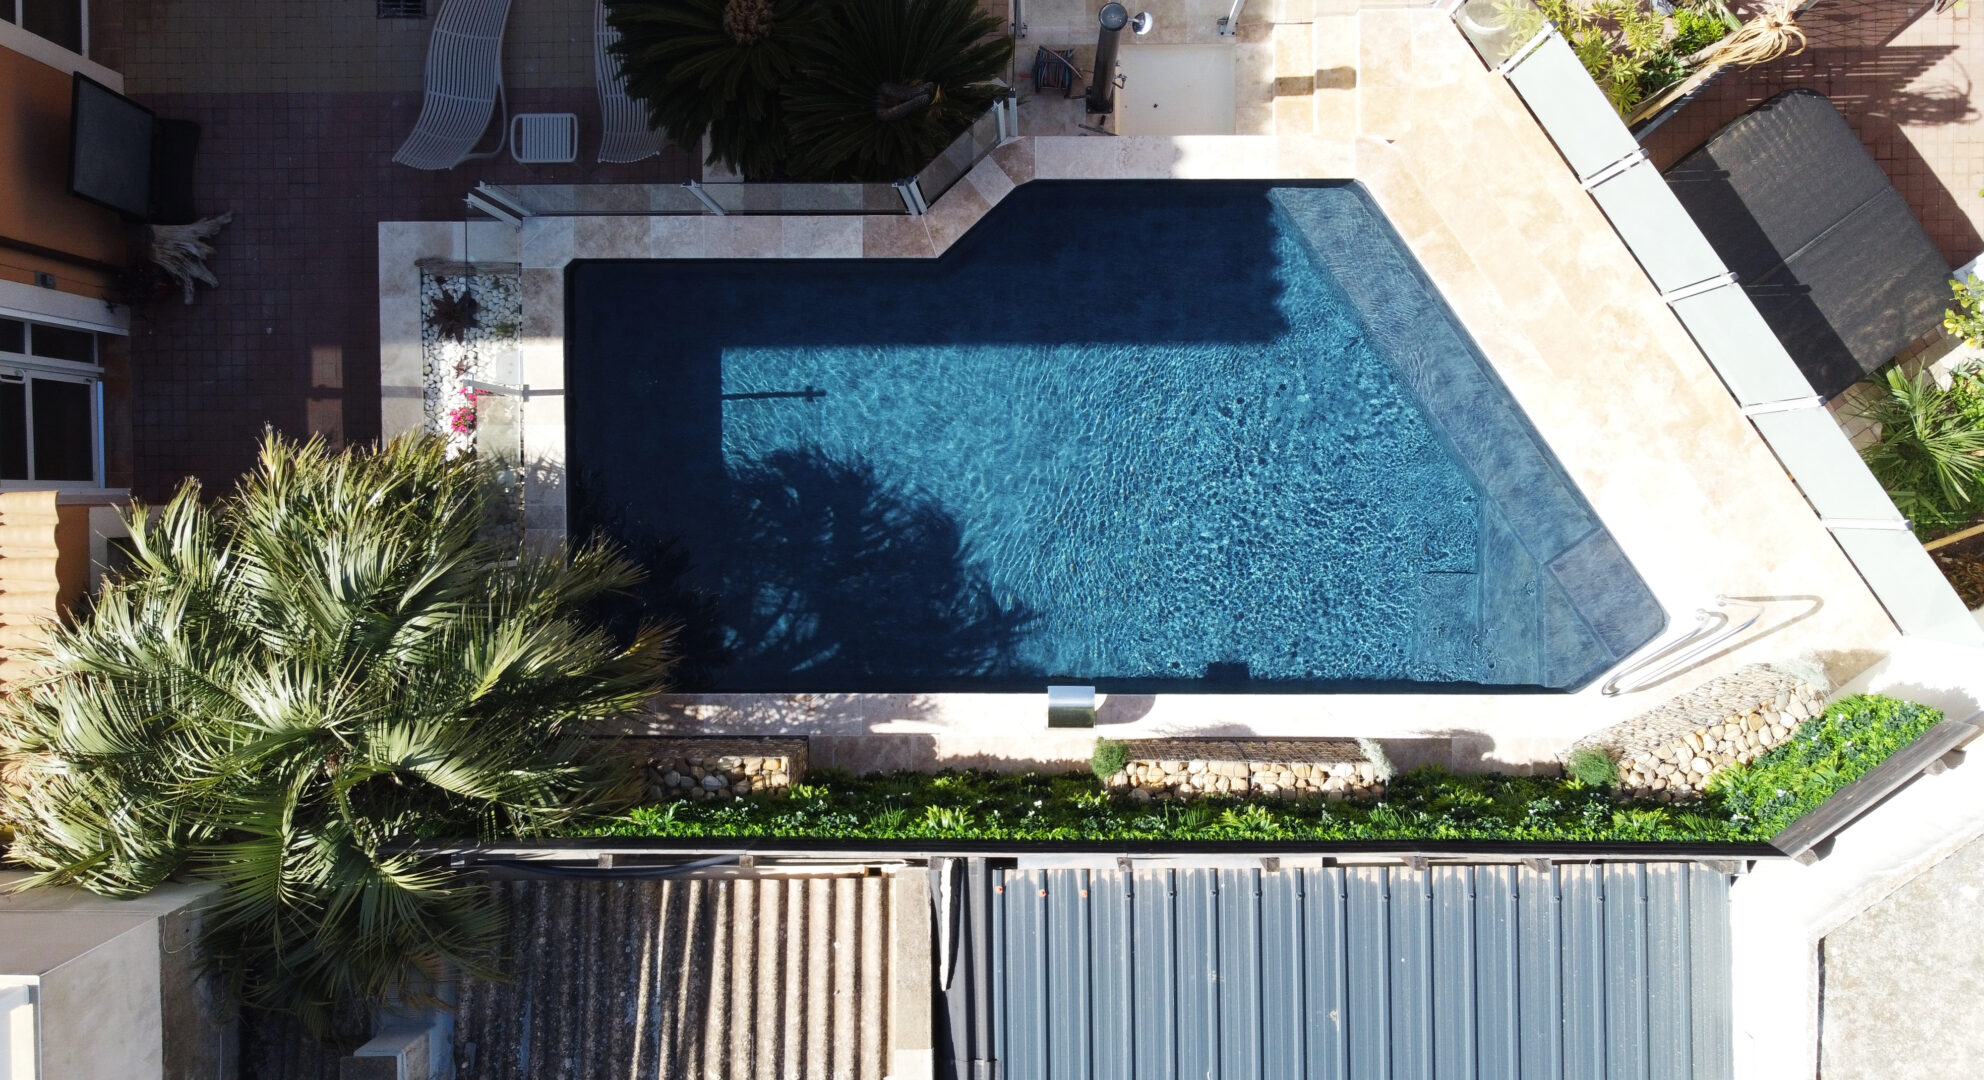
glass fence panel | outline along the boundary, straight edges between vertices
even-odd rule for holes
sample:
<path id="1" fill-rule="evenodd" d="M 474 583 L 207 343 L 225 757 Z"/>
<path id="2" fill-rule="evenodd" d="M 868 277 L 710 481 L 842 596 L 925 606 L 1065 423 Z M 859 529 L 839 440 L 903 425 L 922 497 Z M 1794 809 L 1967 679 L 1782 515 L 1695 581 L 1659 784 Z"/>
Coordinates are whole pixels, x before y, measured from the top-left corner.
<path id="1" fill-rule="evenodd" d="M 1594 187 L 1590 192 L 1658 289 L 1667 293 L 1726 274 L 1725 266 L 1652 164 L 1641 163 Z"/>
<path id="2" fill-rule="evenodd" d="M 1741 405 L 1783 401 L 1811 396 L 1815 391 L 1739 286 L 1727 286 L 1676 301 L 1670 306 Z"/>
<path id="3" fill-rule="evenodd" d="M 1497 66 L 1515 54 L 1547 25 L 1545 14 L 1530 0 L 1467 0 L 1454 13 L 1455 23 L 1480 57 L 1491 67 Z"/>
<path id="4" fill-rule="evenodd" d="M 679 184 L 521 184 L 517 185 L 487 185 L 494 193 L 534 216 L 583 216 L 671 214 L 702 214 L 711 212 L 686 186 Z"/>
<path id="5" fill-rule="evenodd" d="M 1755 415 L 1752 420 L 1819 515 L 1824 518 L 1898 520 L 1900 513 L 1865 465 L 1829 411 L 1818 407 L 1785 412 Z"/>
<path id="6" fill-rule="evenodd" d="M 485 341 L 481 349 L 480 382 L 499 388 L 476 395 L 474 445 L 476 456 L 495 465 L 499 495 L 492 503 L 490 529 L 507 542 L 521 540 L 523 504 L 523 410 L 528 406 L 518 391 L 501 389 L 522 387 L 521 339 L 515 337 Z"/>
<path id="7" fill-rule="evenodd" d="M 1586 178 L 1638 149 L 1638 145 L 1569 46 L 1560 38 L 1551 38 L 1508 73 L 1508 78 L 1579 178 Z"/>
<path id="8" fill-rule="evenodd" d="M 727 214 L 764 215 L 905 214 L 908 210 L 895 186 L 889 183 L 747 183 L 706 183 L 700 190 Z"/>
<path id="9" fill-rule="evenodd" d="M 949 147 L 919 173 L 916 178 L 919 190 L 926 204 L 933 203 L 996 147 L 999 141 L 999 121 L 996 105 L 956 138 Z"/>
<path id="10" fill-rule="evenodd" d="M 1835 530 L 1835 538 L 1903 633 L 1966 645 L 1984 645 L 1984 631 L 1959 598 L 1916 537 L 1907 531 Z"/>

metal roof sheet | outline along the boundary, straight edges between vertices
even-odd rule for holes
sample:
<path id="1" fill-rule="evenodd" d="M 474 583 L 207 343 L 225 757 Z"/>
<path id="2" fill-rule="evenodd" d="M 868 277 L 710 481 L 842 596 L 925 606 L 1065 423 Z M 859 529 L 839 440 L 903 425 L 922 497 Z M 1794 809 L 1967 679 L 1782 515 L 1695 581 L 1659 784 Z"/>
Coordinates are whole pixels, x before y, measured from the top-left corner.
<path id="1" fill-rule="evenodd" d="M 981 1037 L 953 1031 L 951 1072 L 1016 1080 L 1086 1078 L 1368 1078 L 1722 1080 L 1730 1076 L 1726 876 L 1688 863 L 1612 863 L 1556 866 L 1318 867 L 1279 869 L 995 870 L 971 878 L 989 883 L 984 941 L 991 1030 Z M 973 1010 L 953 1007 L 952 1024 L 965 1023 Z"/>

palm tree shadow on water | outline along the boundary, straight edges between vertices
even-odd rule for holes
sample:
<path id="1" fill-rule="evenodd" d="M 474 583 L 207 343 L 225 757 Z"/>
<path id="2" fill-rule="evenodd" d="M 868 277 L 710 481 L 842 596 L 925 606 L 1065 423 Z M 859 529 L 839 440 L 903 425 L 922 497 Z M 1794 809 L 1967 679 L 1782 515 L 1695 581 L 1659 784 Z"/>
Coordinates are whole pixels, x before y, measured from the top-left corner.
<path id="1" fill-rule="evenodd" d="M 701 531 L 705 544 L 667 539 L 643 543 L 609 524 L 650 572 L 640 596 L 646 617 L 668 619 L 680 626 L 678 683 L 683 690 L 844 691 L 933 688 L 1019 676 L 1016 651 L 1034 626 L 1035 616 L 1022 603 L 1001 601 L 972 557 L 959 522 L 938 503 L 912 490 L 885 483 L 867 461 L 837 461 L 814 449 L 781 450 L 727 470 L 716 520 Z"/>

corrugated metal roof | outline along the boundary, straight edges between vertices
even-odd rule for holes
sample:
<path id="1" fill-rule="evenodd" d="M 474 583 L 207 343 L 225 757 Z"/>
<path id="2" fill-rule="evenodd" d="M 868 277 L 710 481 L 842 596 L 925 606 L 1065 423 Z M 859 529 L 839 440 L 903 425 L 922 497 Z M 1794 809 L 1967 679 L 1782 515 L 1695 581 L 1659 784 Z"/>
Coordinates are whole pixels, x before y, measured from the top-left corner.
<path id="1" fill-rule="evenodd" d="M 1340 868 L 991 871 L 987 919 L 990 1027 L 983 1046 L 954 1029 L 955 1071 L 1015 1080 L 1212 1077 L 1235 1078 L 1566 1080 L 1597 1078 L 1725 1080 L 1730 1074 L 1726 877 L 1691 863 L 1613 863 L 1532 869 L 1510 865 Z"/>
<path id="2" fill-rule="evenodd" d="M 464 981 L 456 1015 L 455 1051 L 462 1075 L 484 1080 L 743 1078 L 882 1080 L 888 1068 L 890 888 L 882 877 L 853 875 L 773 878 L 494 882 L 509 913 L 508 982 Z"/>

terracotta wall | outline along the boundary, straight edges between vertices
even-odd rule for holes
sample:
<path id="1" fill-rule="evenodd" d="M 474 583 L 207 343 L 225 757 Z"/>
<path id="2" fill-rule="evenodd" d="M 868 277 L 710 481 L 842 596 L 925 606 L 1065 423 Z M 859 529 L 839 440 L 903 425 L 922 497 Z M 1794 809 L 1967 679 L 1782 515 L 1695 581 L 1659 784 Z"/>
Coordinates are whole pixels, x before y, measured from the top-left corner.
<path id="1" fill-rule="evenodd" d="M 22 250 L 8 241 L 53 250 L 91 262 L 121 265 L 126 261 L 126 231 L 117 214 L 67 194 L 71 76 L 7 49 L 0 49 L 0 278 L 32 283 L 34 270 L 53 273 L 61 290 L 98 297 L 106 281 L 104 272 L 68 261 Z"/>

